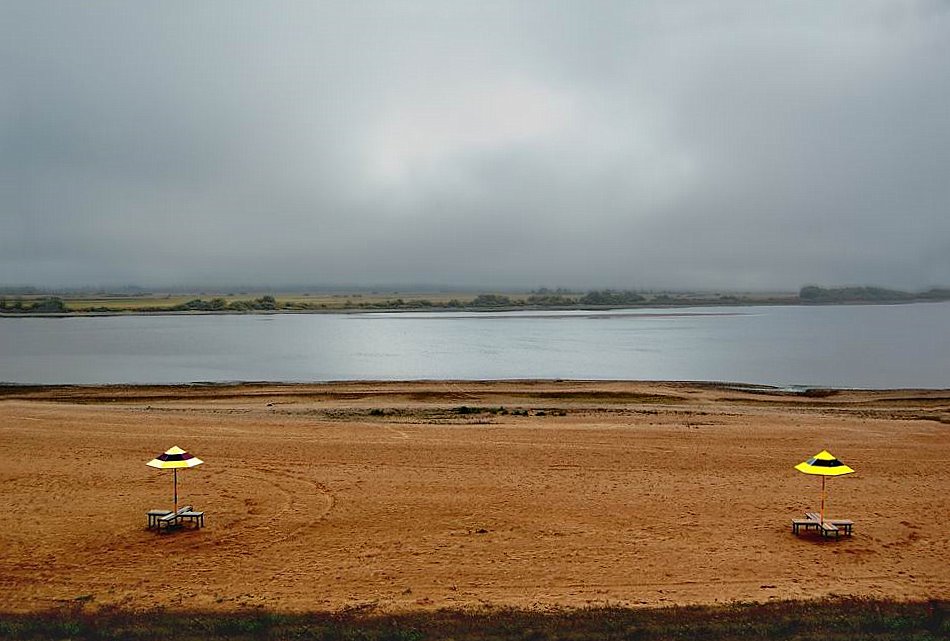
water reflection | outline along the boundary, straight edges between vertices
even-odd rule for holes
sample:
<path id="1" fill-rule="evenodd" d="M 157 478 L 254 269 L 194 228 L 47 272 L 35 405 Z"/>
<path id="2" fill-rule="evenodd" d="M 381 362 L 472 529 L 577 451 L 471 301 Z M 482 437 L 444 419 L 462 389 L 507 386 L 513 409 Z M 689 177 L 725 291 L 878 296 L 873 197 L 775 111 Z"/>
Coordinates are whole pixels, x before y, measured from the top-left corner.
<path id="1" fill-rule="evenodd" d="M 322 314 L 252 316 L 142 316 L 52 319 L 0 318 L 0 381 L 22 383 L 165 383 L 207 381 L 314 381 L 368 379 L 479 379 L 546 378 L 678 380 L 713 380 L 763 384 L 878 388 L 901 387 L 950 388 L 950 343 L 944 335 L 950 323 L 950 303 L 888 306 L 758 307 L 558 312 Z"/>

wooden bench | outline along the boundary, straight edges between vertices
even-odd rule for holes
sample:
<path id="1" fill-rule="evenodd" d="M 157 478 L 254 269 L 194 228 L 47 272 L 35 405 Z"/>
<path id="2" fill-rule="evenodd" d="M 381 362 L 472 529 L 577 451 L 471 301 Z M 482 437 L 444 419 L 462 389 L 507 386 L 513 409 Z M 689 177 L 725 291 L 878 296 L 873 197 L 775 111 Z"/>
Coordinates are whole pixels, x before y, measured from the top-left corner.
<path id="1" fill-rule="evenodd" d="M 792 528 L 793 534 L 798 535 L 800 528 L 804 528 L 807 532 L 808 529 L 816 528 L 817 530 L 819 524 L 817 521 L 810 519 L 792 519 Z"/>
<path id="2" fill-rule="evenodd" d="M 820 534 L 825 537 L 834 536 L 836 539 L 842 533 L 851 537 L 854 523 L 852 520 L 843 519 L 827 520 L 822 522 L 819 513 L 805 513 L 806 519 L 792 519 L 792 528 L 793 534 L 798 535 L 800 529 L 804 528 L 805 530 L 814 529 L 818 530 Z"/>
<path id="3" fill-rule="evenodd" d="M 195 524 L 196 529 L 204 526 L 204 512 L 196 511 L 188 511 L 179 513 L 179 520 L 189 520 Z"/>
<path id="4" fill-rule="evenodd" d="M 847 536 L 851 536 L 854 523 L 852 520 L 840 519 L 842 520 L 833 520 L 827 521 L 836 527 L 840 530 Z"/>
<path id="5" fill-rule="evenodd" d="M 172 513 L 168 510 L 158 509 L 152 509 L 147 512 L 147 528 L 150 529 L 157 527 L 157 523 L 159 518 L 164 517 Z"/>
<path id="6" fill-rule="evenodd" d="M 161 532 L 163 527 L 168 531 L 173 527 L 177 527 L 183 513 L 190 512 L 192 511 L 192 506 L 184 506 L 186 507 L 179 508 L 177 512 L 170 512 L 164 516 L 158 517 L 156 522 L 159 532 Z"/>

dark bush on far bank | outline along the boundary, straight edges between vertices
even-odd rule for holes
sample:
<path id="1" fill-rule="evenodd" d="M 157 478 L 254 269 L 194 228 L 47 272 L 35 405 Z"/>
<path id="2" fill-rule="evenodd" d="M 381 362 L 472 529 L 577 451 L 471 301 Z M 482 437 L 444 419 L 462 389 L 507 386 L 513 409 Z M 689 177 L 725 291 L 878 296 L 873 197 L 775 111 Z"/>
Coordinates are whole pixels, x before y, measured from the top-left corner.
<path id="1" fill-rule="evenodd" d="M 633 304 L 642 302 L 646 299 L 636 292 L 630 291 L 617 291 L 609 289 L 597 290 L 589 292 L 578 300 L 580 303 L 586 305 L 620 305 Z"/>

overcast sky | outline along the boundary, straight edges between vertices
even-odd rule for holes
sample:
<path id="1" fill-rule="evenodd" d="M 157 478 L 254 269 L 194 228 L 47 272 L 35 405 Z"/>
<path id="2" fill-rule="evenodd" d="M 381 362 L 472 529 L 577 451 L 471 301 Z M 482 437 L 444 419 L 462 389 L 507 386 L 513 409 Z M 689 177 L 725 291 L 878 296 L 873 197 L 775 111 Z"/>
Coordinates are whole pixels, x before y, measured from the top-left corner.
<path id="1" fill-rule="evenodd" d="M 442 284 L 446 286 L 794 290 L 804 284 L 871 284 L 912 289 L 950 285 L 950 3 L 943 1 L 524 1 L 173 2 L 0 0 L 0 285 L 94 286 Z"/>

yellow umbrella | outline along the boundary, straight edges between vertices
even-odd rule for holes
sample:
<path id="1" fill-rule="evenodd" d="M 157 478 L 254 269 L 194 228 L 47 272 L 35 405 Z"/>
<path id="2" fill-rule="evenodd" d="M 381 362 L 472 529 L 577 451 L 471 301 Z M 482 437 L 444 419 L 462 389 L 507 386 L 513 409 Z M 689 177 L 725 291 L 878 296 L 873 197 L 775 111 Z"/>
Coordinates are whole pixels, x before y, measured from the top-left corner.
<path id="1" fill-rule="evenodd" d="M 825 486 L 825 479 L 829 476 L 838 476 L 853 473 L 854 470 L 841 462 L 833 455 L 827 451 L 823 450 L 810 459 L 795 466 L 795 469 L 806 474 L 819 475 L 822 477 L 822 484 L 820 510 L 820 519 L 823 523 Z"/>
<path id="2" fill-rule="evenodd" d="M 177 484 L 177 469 L 193 467 L 202 464 L 202 460 L 176 446 L 174 446 L 154 459 L 148 462 L 146 465 L 160 469 L 173 469 L 174 475 L 174 511 L 177 512 L 177 503 L 178 499 Z"/>

